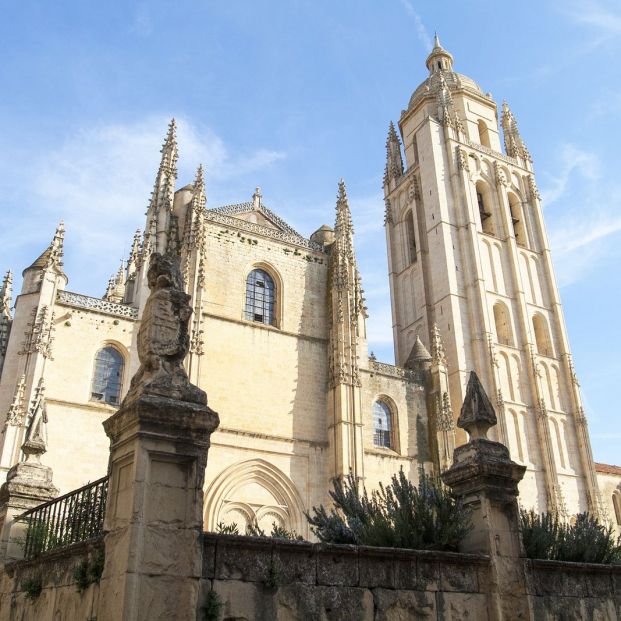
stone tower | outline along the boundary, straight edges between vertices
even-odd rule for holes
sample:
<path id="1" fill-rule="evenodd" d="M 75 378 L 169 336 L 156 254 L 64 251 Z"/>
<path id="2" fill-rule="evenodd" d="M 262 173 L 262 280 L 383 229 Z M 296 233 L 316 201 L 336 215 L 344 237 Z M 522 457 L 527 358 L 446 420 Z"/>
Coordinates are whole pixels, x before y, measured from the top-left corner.
<path id="1" fill-rule="evenodd" d="M 585 418 L 571 356 L 530 154 L 523 141 L 514 116 L 504 102 L 499 123 L 496 102 L 471 79 L 453 70 L 453 56 L 441 46 L 438 37 L 426 62 L 429 76 L 414 92 L 399 120 L 400 137 L 391 122 L 387 144 L 387 161 L 384 182 L 386 231 L 397 364 L 404 365 L 418 337 L 432 349 L 440 334 L 444 344 L 450 401 L 458 412 L 464 399 L 469 370 L 476 368 L 489 395 L 493 395 L 499 416 L 496 439 L 510 447 L 512 458 L 528 467 L 519 491 L 524 505 L 566 513 L 566 506 L 602 513 Z M 457 433 L 457 444 L 467 441 L 464 432 Z M 400 145 L 404 144 L 405 166 Z"/>

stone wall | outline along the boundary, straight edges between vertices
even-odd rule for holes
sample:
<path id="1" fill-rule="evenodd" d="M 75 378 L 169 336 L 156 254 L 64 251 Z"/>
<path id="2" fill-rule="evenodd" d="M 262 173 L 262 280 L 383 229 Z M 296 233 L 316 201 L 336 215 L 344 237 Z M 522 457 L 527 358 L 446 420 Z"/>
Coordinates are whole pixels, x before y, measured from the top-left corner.
<path id="1" fill-rule="evenodd" d="M 203 603 L 207 598 L 207 591 L 214 589 L 223 604 L 219 619 L 226 621 L 286 620 L 395 621 L 414 619 L 470 620 L 483 621 L 494 618 L 491 593 L 493 588 L 489 557 L 482 555 L 314 544 L 206 534 L 204 538 Z M 600 619 L 613 621 L 621 618 L 621 567 L 545 561 L 517 560 L 525 566 L 532 619 L 540 621 Z"/>
<path id="2" fill-rule="evenodd" d="M 80 591 L 76 578 L 76 571 L 81 565 L 88 571 L 97 557 L 103 553 L 103 540 L 95 542 L 87 542 L 73 545 L 63 549 L 47 553 L 37 560 L 12 562 L 0 567 L 0 621 L 96 621 L 99 607 L 99 583 L 93 582 Z M 33 585 L 40 580 L 41 590 L 38 595 L 33 593 Z"/>
<path id="3" fill-rule="evenodd" d="M 491 591 L 493 587 L 489 558 L 483 555 L 315 544 L 243 537 L 204 534 L 203 579 L 198 620 L 204 621 L 209 590 L 214 590 L 222 603 L 218 621 L 344 621 L 467 620 L 485 621 L 493 618 Z M 0 566 L 0 621 L 96 621 L 99 613 L 99 585 L 94 582 L 79 592 L 75 574 L 78 565 L 91 562 L 103 548 L 101 542 L 79 544 L 46 554 L 37 561 L 19 561 Z M 518 560 L 525 565 L 531 618 L 540 621 L 616 620 L 621 618 L 621 567 L 549 561 Z M 27 594 L 27 580 L 41 577 L 42 592 L 34 598 Z"/>

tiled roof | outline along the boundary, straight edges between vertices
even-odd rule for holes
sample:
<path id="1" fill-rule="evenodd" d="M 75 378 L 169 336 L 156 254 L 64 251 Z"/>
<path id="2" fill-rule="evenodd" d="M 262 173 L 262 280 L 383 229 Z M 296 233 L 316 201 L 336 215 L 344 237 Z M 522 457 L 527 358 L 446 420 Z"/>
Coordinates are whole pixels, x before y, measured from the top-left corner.
<path id="1" fill-rule="evenodd" d="M 595 470 L 600 473 L 617 475 L 621 476 L 621 467 L 619 466 L 599 463 L 595 462 Z"/>

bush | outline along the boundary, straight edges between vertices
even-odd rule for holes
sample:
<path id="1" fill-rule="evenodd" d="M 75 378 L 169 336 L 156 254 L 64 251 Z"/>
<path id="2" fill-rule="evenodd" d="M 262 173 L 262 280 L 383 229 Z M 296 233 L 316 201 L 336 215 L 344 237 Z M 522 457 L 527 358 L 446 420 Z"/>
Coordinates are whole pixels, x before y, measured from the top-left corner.
<path id="1" fill-rule="evenodd" d="M 596 518 L 586 513 L 577 514 L 574 524 L 562 523 L 556 515 L 549 513 L 538 514 L 533 511 L 520 510 L 522 536 L 527 558 L 607 564 L 621 564 L 621 536 L 615 537 L 612 527 L 600 524 Z"/>
<path id="2" fill-rule="evenodd" d="M 269 535 L 260 527 L 256 521 L 247 526 L 245 536 L 262 537 L 267 537 L 277 539 L 292 541 L 304 541 L 303 537 L 299 535 L 293 530 L 289 530 L 274 523 L 272 525 L 272 530 Z M 236 523 L 226 524 L 221 522 L 216 525 L 216 534 L 235 535 L 239 535 L 239 528 Z"/>
<path id="3" fill-rule="evenodd" d="M 453 498 L 439 479 L 431 478 L 421 471 L 419 486 L 412 484 L 401 469 L 398 474 L 392 476 L 390 483 L 386 486 L 380 484 L 380 488 L 369 495 L 364 488 L 360 489 L 355 477 L 351 474 L 343 480 L 335 479 L 330 494 L 335 506 L 328 511 L 322 506 L 312 508 L 313 514 L 306 515 L 314 533 L 322 542 L 417 549 L 457 551 L 459 543 L 471 528 L 470 512 L 465 510 L 460 501 Z"/>

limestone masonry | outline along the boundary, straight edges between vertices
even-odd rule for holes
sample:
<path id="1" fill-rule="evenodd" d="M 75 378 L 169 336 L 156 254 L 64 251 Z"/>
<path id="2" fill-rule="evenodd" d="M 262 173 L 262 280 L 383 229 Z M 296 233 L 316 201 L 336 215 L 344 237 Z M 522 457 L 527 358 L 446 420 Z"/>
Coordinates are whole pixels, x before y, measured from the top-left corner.
<path id="1" fill-rule="evenodd" d="M 490 439 L 508 446 L 511 460 L 525 469 L 518 496 L 523 506 L 556 511 L 567 517 L 585 510 L 621 525 L 621 469 L 593 463 L 585 416 L 573 365 L 531 158 L 507 103 L 500 110 L 472 79 L 453 71 L 453 57 L 437 41 L 426 62 L 429 75 L 415 90 L 396 127 L 390 123 L 384 184 L 386 233 L 396 366 L 368 356 L 364 294 L 354 248 L 354 227 L 344 182 L 339 183 L 334 227 L 322 225 L 307 240 L 266 207 L 258 187 L 250 202 L 207 209 L 202 167 L 192 183 L 177 190 L 177 146 L 175 121 L 170 124 L 143 231 L 135 234 L 129 259 L 111 280 L 101 300 L 69 291 L 63 267 L 64 226 L 60 224 L 48 248 L 23 273 L 23 285 L 12 310 L 12 273 L 7 274 L 0 293 L 0 484 L 26 458 L 24 447 L 43 445 L 55 485 L 64 493 L 107 474 L 110 442 L 101 423 L 117 411 L 139 367 L 140 392 L 146 384 L 200 404 L 201 391 L 188 398 L 181 361 L 191 383 L 206 391 L 221 423 L 213 434 L 204 486 L 204 527 L 213 531 L 220 522 L 244 526 L 255 521 L 267 531 L 276 523 L 310 538 L 304 512 L 327 501 L 331 478 L 351 472 L 363 479 L 369 490 L 401 468 L 414 480 L 421 470 L 439 473 L 451 467 L 454 448 L 467 442 L 466 433 L 455 426 L 471 371 L 475 369 L 499 419 Z M 157 327 L 147 321 L 149 286 L 160 288 Z M 163 265 L 149 273 L 153 253 L 181 255 L 180 268 Z M 141 351 L 141 334 L 156 335 L 156 351 Z M 180 337 L 179 321 L 190 323 L 189 343 Z"/>

